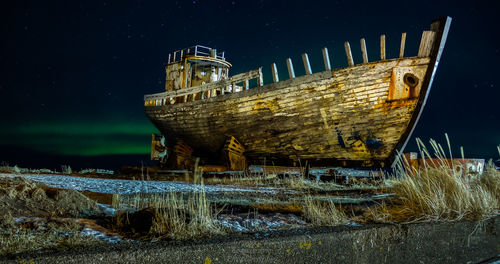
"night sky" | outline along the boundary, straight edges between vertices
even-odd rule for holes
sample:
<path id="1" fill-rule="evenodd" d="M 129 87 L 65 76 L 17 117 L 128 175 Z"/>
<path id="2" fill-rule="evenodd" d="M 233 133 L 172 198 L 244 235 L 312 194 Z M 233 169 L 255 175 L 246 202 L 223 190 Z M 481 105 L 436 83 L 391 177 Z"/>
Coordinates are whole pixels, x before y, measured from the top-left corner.
<path id="1" fill-rule="evenodd" d="M 498 158 L 496 146 L 500 144 L 500 118 L 498 102 L 500 97 L 498 9 L 489 2 L 475 1 L 460 2 L 456 1 L 329 1 L 251 0 L 217 1 L 200 0 L 180 1 L 3 1 L 0 7 L 1 48 L 0 53 L 0 89 L 1 101 L 0 160 L 25 167 L 53 167 L 68 164 L 78 168 L 89 166 L 116 168 L 125 164 L 136 165 L 149 160 L 151 133 L 157 132 L 143 112 L 143 95 L 164 91 L 164 70 L 169 52 L 198 44 L 224 50 L 227 58 L 233 65 L 231 75 L 264 66 L 265 83 L 271 82 L 270 63 L 277 62 L 281 79 L 287 79 L 285 59 L 290 56 L 294 62 L 297 76 L 304 74 L 300 57 L 305 51 L 309 54 L 313 72 L 323 71 L 321 48 L 328 46 L 333 68 L 347 67 L 343 41 L 350 41 L 355 63 L 362 62 L 359 38 L 366 38 L 370 62 L 379 58 L 379 34 L 386 34 L 388 59 L 398 56 L 401 32 L 407 32 L 406 56 L 416 56 L 422 30 L 428 29 L 431 21 L 442 16 L 451 16 L 453 20 L 447 42 L 427 104 L 407 150 L 415 150 L 414 138 L 419 137 L 426 141 L 431 137 L 445 144 L 444 133 L 448 132 L 453 148 L 457 151 L 463 145 L 467 157 Z"/>

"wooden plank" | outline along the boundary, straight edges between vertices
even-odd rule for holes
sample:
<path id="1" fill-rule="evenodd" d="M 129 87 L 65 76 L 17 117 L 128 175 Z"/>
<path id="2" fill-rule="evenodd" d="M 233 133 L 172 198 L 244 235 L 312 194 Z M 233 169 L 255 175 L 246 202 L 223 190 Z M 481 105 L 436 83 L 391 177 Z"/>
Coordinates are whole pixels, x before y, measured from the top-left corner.
<path id="1" fill-rule="evenodd" d="M 347 58 L 348 64 L 350 67 L 354 66 L 354 63 L 352 55 L 351 48 L 349 42 L 346 41 L 344 44 L 346 54 Z"/>
<path id="2" fill-rule="evenodd" d="M 293 65 L 291 58 L 287 58 L 286 63 L 287 63 L 287 67 L 289 75 L 290 80 L 295 78 L 295 75 Z"/>
<path id="3" fill-rule="evenodd" d="M 364 38 L 361 38 L 360 42 L 361 46 L 362 55 L 363 59 L 363 63 L 368 63 L 368 58 L 366 46 L 366 42 Z"/>
<path id="4" fill-rule="evenodd" d="M 386 50 L 385 45 L 386 39 L 384 34 L 380 36 L 380 59 L 382 60 L 386 60 Z"/>
<path id="5" fill-rule="evenodd" d="M 249 88 L 249 80 L 248 79 L 243 82 L 244 90 L 248 90 Z"/>
<path id="6" fill-rule="evenodd" d="M 329 56 L 328 50 L 325 46 L 322 50 L 323 57 L 325 69 L 326 71 L 330 71 L 331 70 L 331 66 Z"/>
<path id="7" fill-rule="evenodd" d="M 431 31 L 423 31 L 420 44 L 418 53 L 417 57 L 426 57 L 430 56 L 430 55 L 433 45 L 435 37 L 435 32 Z"/>
<path id="8" fill-rule="evenodd" d="M 310 75 L 311 74 L 312 74 L 311 66 L 310 65 L 308 55 L 309 54 L 306 53 L 302 54 L 303 63 L 304 65 L 306 74 Z"/>
<path id="9" fill-rule="evenodd" d="M 256 71 L 258 71 L 257 84 L 258 87 L 262 87 L 264 84 L 263 79 L 262 68 L 260 68 Z"/>
<path id="10" fill-rule="evenodd" d="M 273 78 L 273 82 L 275 83 L 279 82 L 279 78 L 277 68 L 275 63 L 272 63 L 271 67 L 272 69 Z"/>
<path id="11" fill-rule="evenodd" d="M 403 58 L 404 56 L 405 46 L 406 36 L 406 32 L 402 33 L 401 39 L 400 50 L 399 58 Z"/>

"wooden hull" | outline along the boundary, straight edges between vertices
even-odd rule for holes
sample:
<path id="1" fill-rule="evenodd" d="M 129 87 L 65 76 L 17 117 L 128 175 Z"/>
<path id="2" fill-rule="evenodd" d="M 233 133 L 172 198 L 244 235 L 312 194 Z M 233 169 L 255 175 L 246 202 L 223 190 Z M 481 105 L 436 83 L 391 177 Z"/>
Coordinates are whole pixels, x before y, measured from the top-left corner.
<path id="1" fill-rule="evenodd" d="M 246 148 L 245 154 L 249 159 L 269 156 L 293 160 L 320 159 L 355 161 L 368 161 L 378 165 L 389 157 L 406 130 L 415 111 L 419 96 L 406 99 L 388 100 L 393 69 L 398 68 L 410 69 L 423 80 L 429 64 L 429 58 L 408 58 L 361 65 L 338 70 L 313 74 L 237 93 L 187 103 L 161 106 L 146 106 L 146 113 L 156 127 L 172 141 L 182 139 L 202 155 L 219 151 L 228 137 L 235 136 Z"/>
<path id="2" fill-rule="evenodd" d="M 443 28 L 442 23 L 440 28 L 435 30 L 436 40 L 425 57 L 404 58 L 367 63 L 346 68 L 307 75 L 232 94 L 176 104 L 158 105 L 146 105 L 145 110 L 147 115 L 155 125 L 167 138 L 167 144 L 173 145 L 179 140 L 183 140 L 195 150 L 195 155 L 206 156 L 220 153 L 221 148 L 229 137 L 234 136 L 246 149 L 245 156 L 251 159 L 260 159 L 268 157 L 289 161 L 307 160 L 314 161 L 327 161 L 331 166 L 338 162 L 345 166 L 390 166 L 396 152 L 404 147 L 416 123 L 425 103 L 442 48 Z M 408 86 L 407 74 L 411 76 L 412 86 Z"/>

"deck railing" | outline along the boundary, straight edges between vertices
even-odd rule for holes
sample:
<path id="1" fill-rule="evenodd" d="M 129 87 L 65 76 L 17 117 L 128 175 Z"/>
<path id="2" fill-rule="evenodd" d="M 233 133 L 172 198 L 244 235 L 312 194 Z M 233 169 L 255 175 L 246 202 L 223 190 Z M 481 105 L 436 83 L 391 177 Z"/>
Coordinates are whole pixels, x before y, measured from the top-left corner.
<path id="1" fill-rule="evenodd" d="M 258 78 L 257 86 L 263 86 L 262 68 L 237 75 L 227 79 L 194 87 L 186 88 L 179 90 L 147 95 L 144 98 L 146 106 L 158 106 L 176 103 L 175 98 L 184 97 L 180 102 L 187 102 L 190 95 L 193 95 L 191 100 L 196 100 L 196 94 L 201 93 L 201 99 L 217 96 L 217 90 L 223 95 L 230 90 L 232 93 L 240 91 L 241 86 L 236 85 L 243 82 L 243 89 L 248 91 L 249 87 L 248 82 L 252 79 Z M 179 61 L 184 55 L 210 56 L 224 60 L 224 53 L 218 53 L 207 47 L 198 45 L 193 47 L 177 51 L 169 55 L 169 63 Z M 423 31 L 417 56 L 418 58 L 429 57 L 431 54 L 436 35 L 434 31 L 433 30 Z M 352 54 L 351 46 L 349 42 L 345 42 L 344 45 L 348 67 L 355 66 Z M 361 64 L 365 64 L 370 63 L 367 50 L 365 37 L 360 40 L 360 46 L 363 60 Z M 386 35 L 380 35 L 380 61 L 387 60 L 386 55 Z M 325 71 L 332 71 L 327 47 L 322 50 Z M 306 75 L 312 74 L 308 53 L 303 53 L 302 58 Z M 406 33 L 401 33 L 399 58 L 405 58 L 405 53 Z M 290 80 L 296 77 L 291 59 L 287 58 L 286 63 Z M 273 80 L 274 84 L 280 82 L 278 75 L 278 71 L 275 62 L 271 66 Z M 170 60 L 172 54 L 172 61 Z"/>
<path id="2" fill-rule="evenodd" d="M 188 96 L 193 95 L 191 98 L 192 101 L 196 100 L 195 95 L 200 94 L 202 100 L 209 97 L 213 97 L 217 96 L 217 92 L 218 90 L 222 96 L 227 92 L 231 91 L 231 93 L 239 92 L 241 87 L 243 91 L 249 89 L 249 81 L 253 79 L 257 79 L 257 86 L 263 86 L 262 68 L 247 72 L 235 75 L 228 79 L 224 79 L 216 82 L 201 85 L 177 90 L 153 94 L 144 96 L 145 104 L 147 106 L 160 106 L 175 103 L 175 98 L 183 97 L 183 102 L 188 102 Z M 242 86 L 238 86 L 238 84 L 242 84 Z"/>
<path id="3" fill-rule="evenodd" d="M 168 64 L 178 62 L 180 61 L 185 57 L 189 55 L 198 56 L 202 56 L 213 57 L 221 60 L 225 60 L 225 56 L 224 52 L 216 52 L 216 50 L 211 48 L 199 45 L 195 45 L 197 46 L 194 46 L 179 50 L 173 52 L 168 55 Z M 215 52 L 215 54 L 212 53 Z"/>

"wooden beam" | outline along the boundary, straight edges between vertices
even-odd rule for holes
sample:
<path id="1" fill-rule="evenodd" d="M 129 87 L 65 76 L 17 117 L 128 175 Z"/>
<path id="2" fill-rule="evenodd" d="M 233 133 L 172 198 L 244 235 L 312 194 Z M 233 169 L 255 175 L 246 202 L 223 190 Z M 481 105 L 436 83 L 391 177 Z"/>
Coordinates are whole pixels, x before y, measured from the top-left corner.
<path id="1" fill-rule="evenodd" d="M 380 59 L 382 60 L 386 60 L 386 56 L 385 39 L 385 35 L 381 35 L 380 38 Z"/>
<path id="2" fill-rule="evenodd" d="M 351 50 L 349 42 L 346 41 L 344 45 L 347 58 L 348 64 L 350 66 L 354 66 L 354 63 Z"/>
<path id="3" fill-rule="evenodd" d="M 248 79 L 244 81 L 243 84 L 245 90 L 248 90 L 249 88 L 249 80 Z"/>
<path id="4" fill-rule="evenodd" d="M 303 63 L 304 65 L 306 74 L 310 75 L 311 74 L 312 74 L 311 66 L 310 65 L 308 55 L 309 54 L 306 53 L 302 54 Z"/>
<path id="5" fill-rule="evenodd" d="M 277 68 L 275 63 L 272 63 L 271 67 L 272 69 L 273 78 L 273 82 L 275 83 L 279 82 L 279 78 Z"/>
<path id="6" fill-rule="evenodd" d="M 368 63 L 368 58 L 366 46 L 366 42 L 364 38 L 361 38 L 360 42 L 361 46 L 362 55 L 363 59 L 363 63 Z"/>
<path id="7" fill-rule="evenodd" d="M 287 67 L 289 75 L 290 80 L 291 79 L 295 78 L 294 67 L 293 69 L 293 64 L 290 58 L 287 58 L 286 63 L 287 63 Z"/>
<path id="8" fill-rule="evenodd" d="M 171 56 L 171 54 L 169 54 L 168 57 L 168 64 L 170 64 Z"/>
<path id="9" fill-rule="evenodd" d="M 258 87 L 260 87 L 264 85 L 263 79 L 262 68 L 260 68 L 256 71 L 258 71 L 257 84 Z"/>
<path id="10" fill-rule="evenodd" d="M 404 56 L 405 45 L 406 37 L 406 32 L 402 33 L 401 39 L 400 50 L 399 58 L 403 58 Z"/>
<path id="11" fill-rule="evenodd" d="M 329 57 L 328 50 L 325 46 L 322 50 L 323 57 L 325 68 L 326 71 L 330 71 L 331 70 L 331 66 Z"/>
<path id="12" fill-rule="evenodd" d="M 424 31 L 422 34 L 422 36 L 419 48 L 418 55 L 416 56 L 421 57 L 426 57 L 430 56 L 431 51 L 433 46 L 435 35 L 436 35 L 435 32 L 431 31 Z"/>

